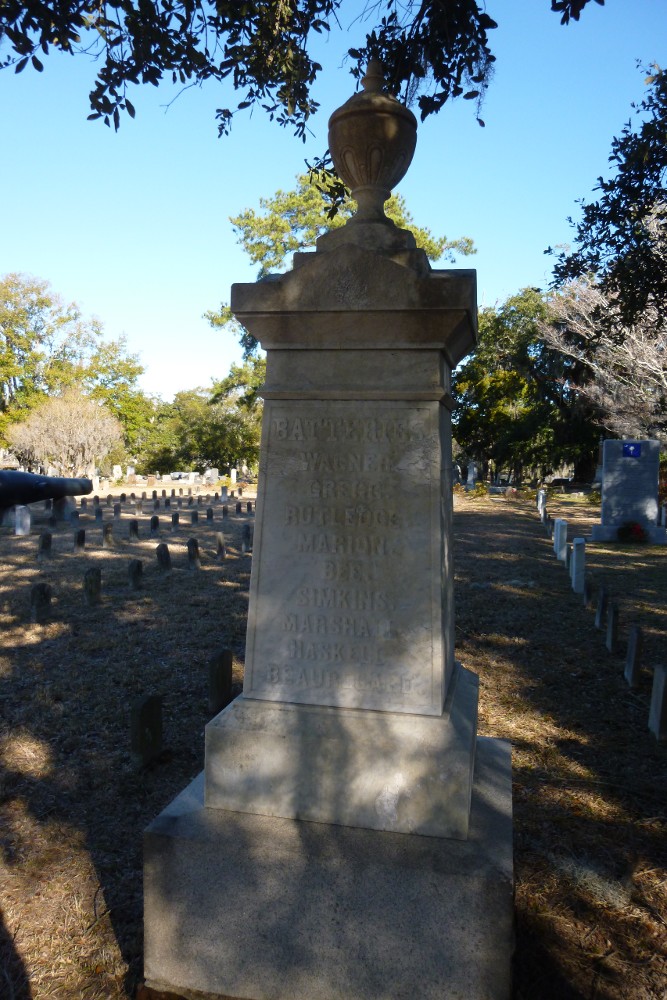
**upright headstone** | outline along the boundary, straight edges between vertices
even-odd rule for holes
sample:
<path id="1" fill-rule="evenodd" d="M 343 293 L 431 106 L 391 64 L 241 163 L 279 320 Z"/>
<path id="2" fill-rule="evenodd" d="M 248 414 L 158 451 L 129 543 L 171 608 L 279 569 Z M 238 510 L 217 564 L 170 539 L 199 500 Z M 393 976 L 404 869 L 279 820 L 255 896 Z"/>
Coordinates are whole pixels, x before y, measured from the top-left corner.
<path id="1" fill-rule="evenodd" d="M 626 680 L 629 686 L 634 689 L 638 687 L 641 670 L 641 663 L 643 647 L 643 633 L 641 627 L 635 624 L 631 626 L 629 631 L 624 674 Z"/>
<path id="2" fill-rule="evenodd" d="M 34 623 L 42 623 L 46 621 L 50 614 L 52 595 L 52 588 L 48 583 L 40 582 L 33 585 L 31 589 L 30 600 L 31 621 Z"/>
<path id="3" fill-rule="evenodd" d="M 88 606 L 93 606 L 98 605 L 101 601 L 101 568 L 93 567 L 87 569 L 84 574 L 83 586 L 84 600 Z"/>
<path id="4" fill-rule="evenodd" d="M 14 509 L 14 534 L 17 536 L 25 536 L 30 534 L 31 528 L 31 515 L 30 508 L 26 505 L 17 505 Z"/>
<path id="5" fill-rule="evenodd" d="M 571 582 L 573 591 L 578 594 L 584 594 L 585 575 L 586 541 L 580 537 L 573 540 L 571 563 L 570 569 L 571 573 Z"/>
<path id="6" fill-rule="evenodd" d="M 129 541 L 135 541 L 139 540 L 139 524 L 137 519 L 130 519 L 128 526 L 128 535 Z"/>
<path id="7" fill-rule="evenodd" d="M 194 508 L 191 512 L 191 524 L 197 524 L 199 520 L 199 515 L 197 510 Z"/>
<path id="8" fill-rule="evenodd" d="M 198 542 L 196 538 L 190 538 L 187 543 L 188 563 L 188 568 L 192 570 L 197 570 L 201 568 L 201 562 Z"/>
<path id="9" fill-rule="evenodd" d="M 38 549 L 38 560 L 44 560 L 50 558 L 52 551 L 52 532 L 44 530 L 40 535 Z"/>
<path id="10" fill-rule="evenodd" d="M 122 512 L 122 507 L 120 503 L 115 503 L 113 509 L 113 516 L 116 521 L 120 520 Z"/>
<path id="11" fill-rule="evenodd" d="M 652 691 L 649 715 L 649 729 L 659 742 L 667 742 L 667 667 L 660 665 L 654 668 Z"/>
<path id="12" fill-rule="evenodd" d="M 147 765 L 162 752 L 163 729 L 162 712 L 163 698 L 157 695 L 152 695 L 135 700 L 131 710 L 131 749 L 142 765 Z"/>
<path id="13" fill-rule="evenodd" d="M 70 520 L 70 516 L 75 507 L 75 501 L 70 497 L 63 497 L 54 501 L 52 511 L 57 522 L 65 522 Z"/>
<path id="14" fill-rule="evenodd" d="M 568 522 L 564 519 L 556 519 L 554 523 L 554 541 L 553 543 L 554 551 L 558 560 L 565 563 L 567 551 L 567 544 Z"/>
<path id="15" fill-rule="evenodd" d="M 150 520 L 150 536 L 153 537 L 157 536 L 159 533 L 159 526 L 160 524 L 158 515 L 153 515 Z"/>
<path id="16" fill-rule="evenodd" d="M 179 529 L 180 515 L 177 509 L 176 511 L 172 512 L 171 517 L 171 527 L 172 531 L 176 531 Z"/>
<path id="17" fill-rule="evenodd" d="M 603 463 L 601 523 L 592 527 L 592 541 L 612 541 L 617 539 L 619 528 L 634 524 L 639 526 L 652 543 L 667 544 L 667 529 L 658 525 L 658 499 L 660 442 L 652 440 L 605 440 L 603 446 Z"/>
<path id="18" fill-rule="evenodd" d="M 208 507 L 206 510 L 206 518 L 208 521 L 212 521 L 214 516 L 214 512 L 212 507 Z"/>
<path id="19" fill-rule="evenodd" d="M 115 541 L 113 533 L 113 526 L 112 521 L 103 525 L 103 548 L 115 548 Z"/>
<path id="20" fill-rule="evenodd" d="M 85 529 L 77 529 L 74 534 L 74 551 L 81 551 L 85 549 L 86 535 Z"/>
<path id="21" fill-rule="evenodd" d="M 598 592 L 595 620 L 595 627 L 600 630 L 605 630 L 606 626 L 607 612 L 609 600 L 609 594 L 607 589 L 604 585 L 600 585 Z"/>
<path id="22" fill-rule="evenodd" d="M 167 544 L 163 542 L 156 547 L 156 555 L 158 567 L 161 573 L 167 573 L 171 572 L 172 566 L 170 552 Z"/>
<path id="23" fill-rule="evenodd" d="M 221 561 L 226 560 L 226 547 L 224 534 L 221 532 L 216 532 L 216 558 Z"/>
<path id="24" fill-rule="evenodd" d="M 593 603 L 593 587 L 591 579 L 585 575 L 583 593 L 583 606 L 587 609 L 591 608 Z"/>
<path id="25" fill-rule="evenodd" d="M 476 462 L 472 461 L 468 465 L 467 480 L 467 484 L 469 487 L 473 487 L 477 484 L 478 476 L 478 467 Z"/>
<path id="26" fill-rule="evenodd" d="M 245 523 L 242 528 L 242 553 L 248 553 L 252 551 L 253 537 L 252 527 L 249 523 Z"/>
<path id="27" fill-rule="evenodd" d="M 617 602 L 610 601 L 608 605 L 607 612 L 606 643 L 606 647 L 610 653 L 615 654 L 617 650 L 618 644 L 619 614 L 619 608 Z"/>
<path id="28" fill-rule="evenodd" d="M 143 562 L 138 559 L 132 559 L 128 565 L 128 581 L 131 589 L 136 590 L 140 589 L 142 585 L 143 573 Z"/>

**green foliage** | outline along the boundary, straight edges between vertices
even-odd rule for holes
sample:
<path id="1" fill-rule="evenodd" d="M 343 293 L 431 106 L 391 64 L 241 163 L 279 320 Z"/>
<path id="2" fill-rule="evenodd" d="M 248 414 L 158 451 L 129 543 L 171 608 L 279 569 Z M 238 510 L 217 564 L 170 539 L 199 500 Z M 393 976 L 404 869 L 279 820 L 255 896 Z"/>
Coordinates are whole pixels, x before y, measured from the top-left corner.
<path id="1" fill-rule="evenodd" d="M 518 482 L 525 467 L 539 469 L 544 476 L 564 461 L 590 464 L 597 449 L 597 432 L 592 422 L 590 410 L 580 405 L 577 394 L 568 381 L 568 359 L 548 348 L 540 340 L 539 329 L 547 314 L 548 307 L 542 294 L 537 289 L 525 289 L 510 298 L 498 309 L 483 309 L 479 316 L 479 344 L 477 350 L 454 372 L 452 391 L 456 402 L 453 414 L 454 434 L 459 445 L 469 456 L 492 461 L 498 470 L 512 470 Z"/>
<path id="2" fill-rule="evenodd" d="M 98 320 L 85 320 L 75 303 L 67 305 L 53 292 L 48 282 L 22 274 L 7 274 L 0 281 L 0 436 L 5 438 L 10 424 L 24 419 L 36 407 L 48 398 L 61 395 L 74 386 L 81 389 L 85 395 L 105 405 L 119 420 L 123 429 L 126 448 L 132 453 L 136 449 L 152 415 L 152 404 L 138 388 L 138 379 L 144 370 L 136 355 L 128 354 L 125 338 L 108 342 L 102 339 L 102 327 Z"/>
<path id="3" fill-rule="evenodd" d="M 251 260 L 259 268 L 258 277 L 263 279 L 269 273 L 284 270 L 294 252 L 315 248 L 317 238 L 327 232 L 342 227 L 354 212 L 354 203 L 348 194 L 332 218 L 327 215 L 330 203 L 325 192 L 306 175 L 298 175 L 296 188 L 287 192 L 279 190 L 270 198 L 260 198 L 260 212 L 248 208 L 230 219 L 240 244 Z M 401 196 L 394 193 L 385 205 L 386 214 L 399 228 L 412 230 L 419 248 L 423 249 L 432 262 L 444 257 L 453 262 L 455 254 L 468 255 L 475 253 L 473 241 L 468 236 L 451 240 L 444 236 L 435 237 L 429 229 L 416 226 Z M 228 305 L 223 303 L 218 312 L 208 311 L 205 315 L 211 325 L 218 328 L 223 327 L 238 337 L 247 360 L 258 349 L 257 341 L 233 317 Z"/>
<path id="4" fill-rule="evenodd" d="M 582 205 L 582 218 L 575 228 L 575 250 L 559 254 L 554 271 L 556 283 L 561 284 L 572 279 L 592 275 L 614 307 L 612 320 L 619 310 L 623 322 L 630 325 L 639 320 L 649 304 L 656 308 L 660 322 L 667 319 L 667 264 L 664 235 L 667 223 L 667 73 L 654 66 L 646 81 L 649 87 L 647 97 L 633 110 L 640 120 L 635 126 L 629 121 L 618 138 L 614 138 L 609 159 L 615 171 L 610 179 L 598 178 L 596 190 L 600 192 L 599 200 Z M 599 320 L 605 321 L 607 311 L 600 311 Z"/>
<path id="5" fill-rule="evenodd" d="M 172 403 L 158 405 L 150 436 L 146 442 L 138 462 L 139 471 L 147 472 L 157 470 L 165 472 L 181 469 L 191 469 L 203 472 L 206 468 L 256 464 L 258 458 L 261 411 L 258 406 L 251 410 L 229 399 L 213 400 L 213 390 L 194 389 L 178 393 Z"/>
<path id="6" fill-rule="evenodd" d="M 323 191 L 305 175 L 298 175 L 296 188 L 287 192 L 279 190 L 271 198 L 260 198 L 260 213 L 251 208 L 230 219 L 241 245 L 253 263 L 259 266 L 258 278 L 265 277 L 268 273 L 282 270 L 288 265 L 291 254 L 300 250 L 314 249 L 318 237 L 331 230 L 341 228 L 354 213 L 354 203 L 348 195 L 333 218 L 326 218 L 330 203 Z M 434 237 L 429 229 L 416 226 L 401 196 L 394 193 L 385 206 L 386 215 L 400 228 L 412 230 L 419 248 L 424 250 L 431 261 L 436 261 L 444 255 L 453 262 L 455 253 L 470 254 L 475 252 L 472 240 L 466 237 L 451 241 L 444 237 Z"/>
<path id="7" fill-rule="evenodd" d="M 211 402 L 215 404 L 225 401 L 235 400 L 239 406 L 253 415 L 257 415 L 261 403 L 260 394 L 266 379 L 266 357 L 255 356 L 250 358 L 242 365 L 233 364 L 228 375 L 219 382 L 214 383 Z"/>

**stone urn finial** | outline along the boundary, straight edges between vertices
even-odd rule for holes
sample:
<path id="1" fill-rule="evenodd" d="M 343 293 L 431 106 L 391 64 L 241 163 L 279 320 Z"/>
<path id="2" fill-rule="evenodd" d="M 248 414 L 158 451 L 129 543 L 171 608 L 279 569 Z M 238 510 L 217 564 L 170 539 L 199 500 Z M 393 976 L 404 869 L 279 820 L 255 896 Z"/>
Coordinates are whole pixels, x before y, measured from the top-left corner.
<path id="1" fill-rule="evenodd" d="M 383 67 L 379 60 L 371 58 L 362 82 L 364 89 L 354 95 L 331 115 L 329 122 L 329 147 L 334 164 L 339 175 L 351 190 L 352 196 L 358 204 L 358 210 L 350 223 L 379 222 L 389 224 L 383 206 L 390 196 L 392 188 L 403 178 L 411 162 L 416 144 L 417 121 L 414 115 L 394 97 L 384 91 Z"/>

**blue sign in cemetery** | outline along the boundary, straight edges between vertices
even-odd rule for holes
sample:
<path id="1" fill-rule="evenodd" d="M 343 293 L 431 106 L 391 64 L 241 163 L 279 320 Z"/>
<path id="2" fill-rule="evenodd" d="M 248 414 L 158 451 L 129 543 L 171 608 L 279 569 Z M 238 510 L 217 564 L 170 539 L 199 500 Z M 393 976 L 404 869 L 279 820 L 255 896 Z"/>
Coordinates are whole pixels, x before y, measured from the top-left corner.
<path id="1" fill-rule="evenodd" d="M 641 456 L 641 443 L 635 442 L 629 443 L 624 441 L 622 453 L 623 457 L 640 458 Z"/>

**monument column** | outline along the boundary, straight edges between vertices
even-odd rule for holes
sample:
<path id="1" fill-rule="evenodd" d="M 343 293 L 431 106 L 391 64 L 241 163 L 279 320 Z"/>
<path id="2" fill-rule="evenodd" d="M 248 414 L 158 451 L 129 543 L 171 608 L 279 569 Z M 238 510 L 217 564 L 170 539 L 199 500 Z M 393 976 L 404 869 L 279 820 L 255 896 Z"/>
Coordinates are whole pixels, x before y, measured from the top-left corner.
<path id="1" fill-rule="evenodd" d="M 206 726 L 205 774 L 158 818 L 146 834 L 146 973 L 148 984 L 210 996 L 338 1000 L 404 996 L 490 998 L 508 996 L 512 898 L 510 780 L 507 748 L 486 740 L 476 769 L 477 678 L 454 660 L 450 371 L 476 344 L 475 272 L 432 269 L 411 235 L 386 218 L 382 206 L 412 160 L 417 123 L 409 111 L 384 92 L 378 68 L 371 63 L 361 91 L 332 114 L 329 147 L 360 209 L 345 226 L 320 238 L 315 252 L 297 255 L 291 272 L 232 289 L 232 311 L 268 352 L 243 694 Z"/>

